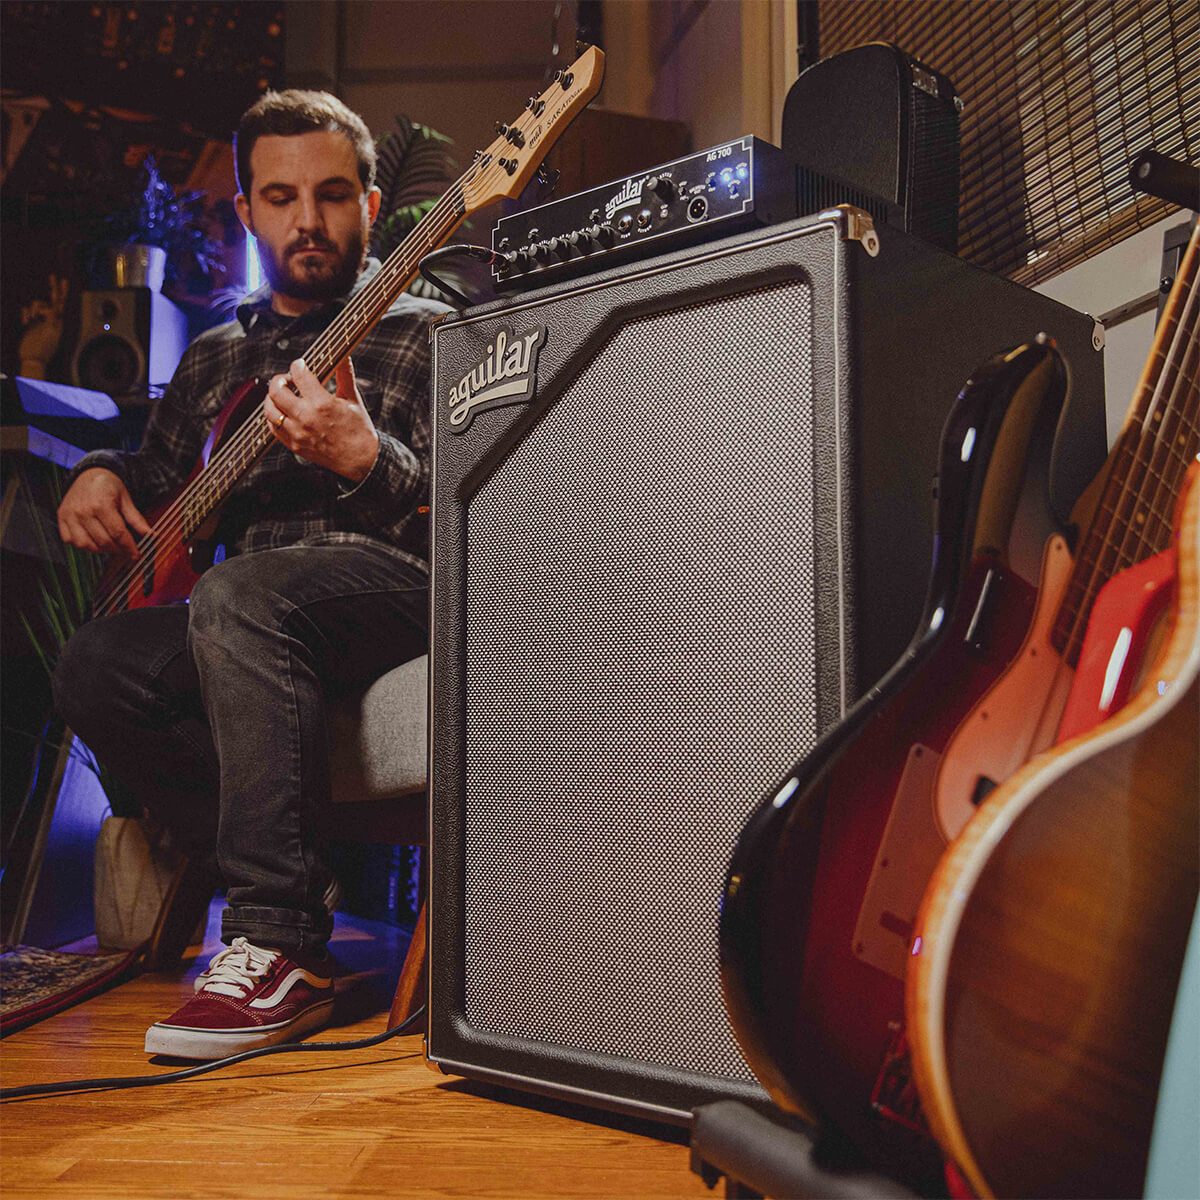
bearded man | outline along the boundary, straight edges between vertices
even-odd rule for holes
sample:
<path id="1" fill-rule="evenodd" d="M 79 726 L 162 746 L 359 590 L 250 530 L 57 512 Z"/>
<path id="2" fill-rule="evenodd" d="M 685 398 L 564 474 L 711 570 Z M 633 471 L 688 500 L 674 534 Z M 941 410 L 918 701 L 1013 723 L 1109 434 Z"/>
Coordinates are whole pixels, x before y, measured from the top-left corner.
<path id="1" fill-rule="evenodd" d="M 331 798 L 325 707 L 428 648 L 427 505 L 430 463 L 428 323 L 446 306 L 402 295 L 339 365 L 329 391 L 304 363 L 303 351 L 381 268 L 364 250 L 380 201 L 372 138 L 360 117 L 327 93 L 293 90 L 265 95 L 244 114 L 236 134 L 237 213 L 256 240 L 267 284 L 238 307 L 236 319 L 195 339 L 151 416 L 137 452 L 97 451 L 80 461 L 58 513 L 63 541 L 89 551 L 138 557 L 138 538 L 152 531 L 144 514 L 182 488 L 232 393 L 246 379 L 271 378 L 262 410 L 275 440 L 245 472 L 222 507 L 218 537 L 226 557 L 198 578 L 187 604 L 143 607 L 90 621 L 69 640 L 55 671 L 58 710 L 136 804 L 161 820 L 198 863 L 207 863 L 226 890 L 221 952 L 212 959 L 187 1004 L 148 1030 L 145 1051 L 203 1060 L 298 1037 L 328 1021 L 333 1005 L 333 965 L 325 946 L 332 928 L 333 881 L 317 832 L 317 813 Z"/>

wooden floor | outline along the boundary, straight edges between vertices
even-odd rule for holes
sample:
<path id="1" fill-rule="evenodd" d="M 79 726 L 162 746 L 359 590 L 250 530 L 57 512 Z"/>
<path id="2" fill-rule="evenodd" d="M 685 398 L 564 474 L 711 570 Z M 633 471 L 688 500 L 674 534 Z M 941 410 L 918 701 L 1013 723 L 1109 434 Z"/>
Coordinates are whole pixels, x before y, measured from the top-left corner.
<path id="1" fill-rule="evenodd" d="M 0 1192 L 6 1200 L 28 1197 L 151 1198 L 357 1197 L 696 1197 L 712 1195 L 689 1169 L 686 1132 L 447 1078 L 427 1067 L 421 1035 L 397 1038 L 371 1050 L 273 1056 L 179 1083 L 14 1101 L 0 1106 Z M 204 951 L 171 976 L 143 976 L 0 1041 L 0 1069 L 5 1087 L 67 1079 L 166 1073 L 181 1066 L 177 1061 L 147 1058 L 142 1050 L 145 1027 L 172 1011 L 190 991 L 190 981 L 218 945 L 215 904 Z M 390 927 L 339 916 L 331 949 L 352 972 L 340 985 L 336 1023 L 309 1040 L 349 1040 L 383 1032 L 404 938 Z"/>

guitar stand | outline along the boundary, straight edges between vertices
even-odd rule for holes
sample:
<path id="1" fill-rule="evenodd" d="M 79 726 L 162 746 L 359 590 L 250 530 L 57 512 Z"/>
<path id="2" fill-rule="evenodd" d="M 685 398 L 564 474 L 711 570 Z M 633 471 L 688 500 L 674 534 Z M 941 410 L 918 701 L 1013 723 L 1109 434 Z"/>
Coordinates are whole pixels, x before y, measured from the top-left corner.
<path id="1" fill-rule="evenodd" d="M 815 1140 L 805 1126 L 780 1112 L 769 1114 L 736 1101 L 720 1101 L 694 1110 L 691 1138 L 691 1169 L 711 1189 L 724 1176 L 726 1200 L 839 1200 L 916 1200 L 917 1194 L 891 1178 L 860 1168 L 842 1169 L 817 1162 Z"/>

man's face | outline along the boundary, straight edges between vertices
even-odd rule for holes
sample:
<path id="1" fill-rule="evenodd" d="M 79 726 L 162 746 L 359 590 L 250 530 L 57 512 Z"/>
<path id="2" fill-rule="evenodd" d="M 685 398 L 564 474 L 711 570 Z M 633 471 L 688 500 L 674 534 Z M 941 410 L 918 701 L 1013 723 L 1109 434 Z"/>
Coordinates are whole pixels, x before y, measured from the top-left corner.
<path id="1" fill-rule="evenodd" d="M 348 138 L 334 131 L 315 131 L 292 136 L 262 135 L 251 151 L 251 194 L 236 196 L 237 213 L 245 226 L 258 239 L 260 258 L 278 310 L 289 315 L 301 313 L 349 290 L 362 265 L 367 234 L 379 208 L 379 188 L 365 192 L 359 179 L 355 152 Z"/>

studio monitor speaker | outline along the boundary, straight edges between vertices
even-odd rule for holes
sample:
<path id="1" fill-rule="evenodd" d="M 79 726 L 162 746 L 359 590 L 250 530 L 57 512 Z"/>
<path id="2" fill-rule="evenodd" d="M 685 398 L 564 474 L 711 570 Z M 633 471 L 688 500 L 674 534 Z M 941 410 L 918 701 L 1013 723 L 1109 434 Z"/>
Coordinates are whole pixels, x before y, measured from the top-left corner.
<path id="1" fill-rule="evenodd" d="M 761 1096 L 727 1023 L 718 980 L 718 907 L 728 857 L 747 814 L 908 643 L 920 613 L 931 555 L 931 490 L 943 420 L 974 366 L 997 351 L 1046 331 L 1057 339 L 1075 374 L 1054 488 L 1066 505 L 1104 460 L 1102 368 L 1091 319 L 889 228 L 872 237 L 852 212 L 838 210 L 463 312 L 433 331 L 434 395 L 429 1058 L 445 1071 L 678 1122 L 712 1098 Z"/>
<path id="2" fill-rule="evenodd" d="M 959 99 L 951 80 L 894 45 L 874 41 L 819 61 L 803 71 L 788 91 L 782 115 L 781 146 L 785 154 L 802 168 L 798 176 L 800 213 L 816 211 L 805 202 L 809 196 L 829 203 L 809 172 L 827 173 L 899 210 L 901 227 L 952 253 L 957 248 L 960 176 Z"/>
<path id="3" fill-rule="evenodd" d="M 166 385 L 173 374 L 189 338 L 185 312 L 154 288 L 132 287 L 83 292 L 81 299 L 80 337 L 72 361 L 72 378 L 75 385 L 103 392 L 115 397 L 146 396 Z"/>

